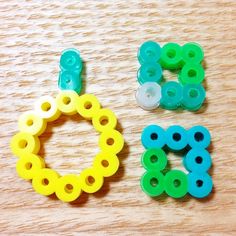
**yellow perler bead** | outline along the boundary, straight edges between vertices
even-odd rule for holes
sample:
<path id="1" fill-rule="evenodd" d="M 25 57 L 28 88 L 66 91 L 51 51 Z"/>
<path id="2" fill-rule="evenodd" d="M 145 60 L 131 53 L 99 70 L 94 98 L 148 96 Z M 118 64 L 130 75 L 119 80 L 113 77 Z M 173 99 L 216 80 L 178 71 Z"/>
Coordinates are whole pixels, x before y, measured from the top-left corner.
<path id="1" fill-rule="evenodd" d="M 95 169 L 97 168 L 86 168 L 88 169 L 84 169 L 80 174 L 80 179 L 81 189 L 85 192 L 90 193 L 94 193 L 96 192 L 102 187 L 104 180 L 103 176 Z"/>
<path id="2" fill-rule="evenodd" d="M 97 113 L 92 119 L 92 122 L 94 127 L 97 131 L 102 132 L 106 129 L 115 129 L 115 128 L 117 124 L 117 120 L 115 114 L 109 109 L 100 109 Z"/>
<path id="3" fill-rule="evenodd" d="M 107 177 L 114 175 L 117 171 L 119 167 L 119 161 L 118 157 L 114 154 L 107 152 L 103 152 L 96 155 L 96 156 L 93 163 L 94 168 L 98 171 L 97 172 L 101 174 L 102 176 Z"/>
<path id="4" fill-rule="evenodd" d="M 80 115 L 86 119 L 91 119 L 96 115 L 100 108 L 100 104 L 98 100 L 94 95 L 90 94 L 85 94 L 81 96 L 80 96 L 77 103 L 77 110 Z"/>
<path id="5" fill-rule="evenodd" d="M 116 173 L 119 167 L 119 158 L 115 155 L 123 149 L 124 141 L 122 136 L 115 128 L 117 124 L 117 120 L 115 115 L 111 110 L 102 108 L 99 102 L 95 96 L 90 94 L 85 94 L 80 96 L 73 91 L 61 91 L 55 99 L 49 96 L 41 97 L 35 104 L 35 110 L 22 114 L 19 119 L 18 124 L 20 132 L 13 136 L 10 145 L 13 153 L 19 157 L 16 166 L 16 170 L 19 176 L 24 179 L 32 179 L 32 186 L 37 193 L 48 196 L 54 193 L 61 201 L 68 202 L 74 201 L 81 195 L 82 191 L 89 193 L 94 193 L 102 187 L 104 181 L 104 177 L 108 177 Z M 72 115 L 79 113 L 83 118 L 91 120 L 94 127 L 100 134 L 99 142 L 99 146 L 101 150 L 95 157 L 91 168 L 84 169 L 79 175 L 70 175 L 61 176 L 55 171 L 45 167 L 44 159 L 37 154 L 40 149 L 40 142 L 38 136 L 41 135 L 46 128 L 48 122 L 56 120 L 61 114 Z"/>
<path id="6" fill-rule="evenodd" d="M 56 98 L 56 102 L 59 110 L 64 114 L 69 115 L 73 115 L 77 113 L 76 105 L 78 101 L 79 96 L 76 92 L 72 91 L 62 90 L 64 91 L 60 91 Z"/>
<path id="7" fill-rule="evenodd" d="M 40 135 L 45 131 L 46 127 L 47 124 L 45 120 L 40 117 L 33 111 L 23 113 L 19 118 L 18 123 L 19 130 L 22 132 L 30 133 L 30 134 L 39 136 Z"/>
<path id="8" fill-rule="evenodd" d="M 11 140 L 10 146 L 13 153 L 18 157 L 24 154 L 25 153 L 32 153 L 36 154 L 39 152 L 40 148 L 40 142 L 37 136 L 34 136 L 29 133 L 21 132 L 20 132 L 13 136 L 13 137 Z"/>
<path id="9" fill-rule="evenodd" d="M 42 96 L 35 104 L 35 110 L 38 115 L 42 118 L 46 120 L 47 122 L 54 121 L 54 120 L 58 119 L 61 113 L 58 108 L 56 102 L 56 101 L 53 97 L 49 96 Z"/>
<path id="10" fill-rule="evenodd" d="M 76 200 L 80 195 L 82 191 L 81 192 L 80 180 L 79 176 L 71 174 L 60 177 L 58 180 L 57 179 L 55 194 L 56 192 L 56 196 L 61 200 L 65 202 L 70 202 Z"/>
<path id="11" fill-rule="evenodd" d="M 56 182 L 59 176 L 57 172 L 51 169 L 47 168 L 45 168 L 37 170 L 32 180 L 32 185 L 35 191 L 40 194 L 47 196 L 52 194 L 55 192 L 55 188 Z"/>
<path id="12" fill-rule="evenodd" d="M 35 175 L 37 171 L 45 167 L 45 163 L 44 163 L 43 159 L 36 155 L 31 153 L 26 153 L 20 157 L 17 162 L 16 166 L 16 170 L 19 176 L 24 179 L 32 179 Z"/>
<path id="13" fill-rule="evenodd" d="M 111 129 L 107 129 L 102 133 L 101 134 L 99 138 L 99 146 L 101 149 L 101 150 L 109 152 L 115 154 L 119 153 L 123 148 L 124 144 L 124 140 L 122 135 L 121 134 L 121 133 L 116 130 Z"/>

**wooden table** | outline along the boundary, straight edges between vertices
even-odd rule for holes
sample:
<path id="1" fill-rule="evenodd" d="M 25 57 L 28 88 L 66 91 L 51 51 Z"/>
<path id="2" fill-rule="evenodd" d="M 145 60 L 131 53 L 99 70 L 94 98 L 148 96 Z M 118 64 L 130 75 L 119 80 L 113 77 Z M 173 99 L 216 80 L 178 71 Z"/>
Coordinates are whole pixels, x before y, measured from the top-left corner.
<path id="1" fill-rule="evenodd" d="M 99 1 L 34 1 L 0 0 L 0 78 L 1 82 L 0 131 L 1 135 L 0 144 L 0 235 L 27 234 L 31 235 L 40 233 L 44 235 L 58 234 L 103 235 L 178 235 L 202 234 L 211 235 L 236 234 L 236 204 L 235 200 L 236 186 L 235 146 L 236 134 L 235 120 L 236 116 L 235 74 L 236 58 L 236 4 L 235 0 L 201 1 L 139 1 L 135 0 Z M 115 176 L 106 180 L 105 185 L 97 194 L 89 195 L 84 194 L 73 204 L 62 203 L 54 197 L 46 197 L 38 195 L 32 190 L 31 183 L 18 178 L 15 169 L 16 159 L 9 149 L 9 140 L 17 131 L 17 119 L 22 112 L 32 109 L 35 101 L 44 95 L 55 95 L 59 92 L 57 85 L 60 55 L 63 50 L 70 47 L 79 48 L 86 67 L 84 75 L 87 92 L 95 94 L 105 107 L 111 108 L 119 118 L 119 130 L 123 132 L 126 142 L 125 148 L 120 155 L 121 167 Z M 140 188 L 139 179 L 144 171 L 140 164 L 140 157 L 143 151 L 140 141 L 140 135 L 143 128 L 152 122 L 165 128 L 174 124 L 182 125 L 187 128 L 197 124 L 204 125 L 211 130 L 213 144 L 211 149 L 214 166 L 211 171 L 214 182 L 214 192 L 205 200 L 197 200 L 190 197 L 178 200 L 167 197 L 153 199 L 145 195 Z M 172 41 L 182 44 L 193 40 L 201 44 L 205 51 L 207 102 L 199 112 L 193 113 L 186 111 L 178 112 L 159 109 L 152 112 L 144 111 L 137 106 L 134 95 L 137 88 L 136 73 L 139 66 L 136 56 L 139 45 L 150 38 L 162 44 Z M 82 169 L 91 165 L 93 157 L 98 151 L 97 142 L 97 135 L 91 124 L 75 116 L 70 118 L 62 116 L 58 121 L 48 127 L 45 133 L 41 136 L 42 148 L 40 152 L 49 166 L 62 174 L 69 173 L 79 173 Z M 170 156 L 171 166 L 181 168 L 181 157 Z"/>

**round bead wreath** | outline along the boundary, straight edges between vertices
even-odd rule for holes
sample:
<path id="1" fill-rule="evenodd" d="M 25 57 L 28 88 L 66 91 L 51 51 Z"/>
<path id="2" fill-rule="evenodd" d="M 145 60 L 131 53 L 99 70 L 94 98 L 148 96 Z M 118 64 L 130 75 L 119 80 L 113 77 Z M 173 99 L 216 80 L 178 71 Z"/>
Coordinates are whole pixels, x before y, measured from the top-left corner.
<path id="1" fill-rule="evenodd" d="M 102 108 L 99 102 L 95 96 L 90 94 L 85 94 L 80 96 L 74 91 L 68 91 L 64 90 L 59 92 L 56 99 L 50 96 L 46 96 L 42 97 L 36 102 L 34 111 L 27 112 L 21 115 L 18 122 L 20 132 L 13 136 L 10 144 L 12 151 L 19 159 L 16 165 L 17 172 L 20 177 L 27 180 L 32 180 L 32 186 L 37 193 L 48 196 L 55 193 L 58 198 L 65 202 L 70 202 L 76 200 L 80 195 L 82 191 L 89 193 L 94 193 L 102 187 L 104 181 L 104 177 L 109 177 L 116 173 L 119 167 L 119 161 L 117 154 L 122 150 L 124 143 L 123 135 L 116 130 L 117 120 L 115 114 L 109 109 Z M 101 150 L 94 158 L 92 167 L 85 169 L 78 175 L 70 174 L 61 176 L 55 171 L 46 167 L 44 159 L 38 155 L 40 148 L 40 142 L 39 137 L 46 129 L 47 123 L 58 119 L 61 114 L 72 115 L 77 113 L 86 119 L 91 120 L 94 127 L 100 134 L 99 141 L 99 146 Z"/>

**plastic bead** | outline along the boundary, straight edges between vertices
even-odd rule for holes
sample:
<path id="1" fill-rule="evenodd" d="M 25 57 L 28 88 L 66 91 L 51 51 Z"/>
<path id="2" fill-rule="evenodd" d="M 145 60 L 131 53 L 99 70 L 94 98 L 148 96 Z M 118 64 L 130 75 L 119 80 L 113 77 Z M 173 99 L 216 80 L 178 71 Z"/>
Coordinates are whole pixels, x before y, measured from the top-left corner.
<path id="1" fill-rule="evenodd" d="M 164 170 L 167 164 L 167 160 L 166 153 L 161 149 L 156 148 L 152 148 L 147 150 L 143 153 L 141 160 L 141 162 L 143 166 L 146 170 L 157 170 L 159 171 Z"/>
<path id="2" fill-rule="evenodd" d="M 183 88 L 182 87 L 179 83 L 173 81 L 167 82 L 162 86 L 161 94 L 162 92 L 161 105 L 163 108 L 172 110 L 177 108 L 180 106 L 182 99 Z"/>
<path id="3" fill-rule="evenodd" d="M 188 191 L 191 196 L 198 198 L 202 198 L 206 197 L 211 193 L 213 186 L 212 178 L 206 173 L 201 173 L 201 174 L 193 172 L 188 174 Z"/>
<path id="4" fill-rule="evenodd" d="M 109 109 L 101 109 L 95 114 L 97 115 L 93 116 L 92 121 L 94 127 L 97 131 L 102 132 L 106 129 L 115 129 L 115 128 L 117 124 L 117 119 L 114 113 Z"/>
<path id="5" fill-rule="evenodd" d="M 108 177 L 114 175 L 117 171 L 119 167 L 119 160 L 117 156 L 108 152 L 102 152 L 97 155 L 96 156 L 94 160 L 93 165 L 96 169 L 98 173 L 105 177 Z"/>
<path id="6" fill-rule="evenodd" d="M 179 74 L 178 78 L 180 82 L 180 83 L 185 84 L 199 84 L 203 81 L 205 76 L 205 72 L 202 66 L 203 65 L 197 64 L 192 64 L 188 63 L 184 65 L 180 73 Z"/>
<path id="7" fill-rule="evenodd" d="M 136 93 L 136 100 L 138 104 L 142 109 L 147 110 L 152 110 L 158 107 L 160 102 L 161 96 L 161 87 L 157 83 L 151 82 L 147 82 L 145 83 L 139 87 Z"/>
<path id="8" fill-rule="evenodd" d="M 180 46 L 178 44 L 174 43 L 168 43 L 164 45 L 161 52 L 161 66 L 162 64 L 163 68 L 173 70 L 173 69 L 177 69 L 181 68 L 182 64 L 182 50 Z"/>
<path id="9" fill-rule="evenodd" d="M 190 85 L 185 85 L 183 88 L 183 96 L 182 103 L 183 107 L 189 110 L 194 111 L 198 110 L 202 105 L 205 99 L 206 94 L 204 89 L 201 84 L 196 85 L 192 85 L 188 84 Z"/>
<path id="10" fill-rule="evenodd" d="M 59 77 L 58 83 L 58 87 L 62 90 L 72 90 L 79 94 L 81 92 L 82 88 L 82 79 L 80 75 L 80 73 L 74 71 L 70 71 L 64 70 L 66 71 L 61 71 Z"/>
<path id="11" fill-rule="evenodd" d="M 124 144 L 124 140 L 122 135 L 121 134 L 121 133 L 116 130 L 108 129 L 106 129 L 106 130 L 102 132 L 99 138 L 99 146 L 101 149 L 103 151 L 115 154 L 119 153 L 123 148 Z"/>
<path id="12" fill-rule="evenodd" d="M 161 50 L 160 45 L 155 42 L 151 41 L 147 41 L 143 43 L 139 49 L 138 54 L 138 59 L 140 63 L 140 64 L 147 63 L 157 63 L 159 61 L 161 54 Z"/>
<path id="13" fill-rule="evenodd" d="M 82 62 L 79 51 L 78 51 L 75 49 L 68 49 L 63 51 L 60 60 L 60 68 L 64 70 L 76 71 L 81 72 L 82 68 Z"/>
<path id="14" fill-rule="evenodd" d="M 208 171 L 211 166 L 212 162 L 211 157 L 208 151 L 204 149 L 194 148 L 189 151 L 184 159 L 184 164 L 185 168 L 189 171 L 195 172 L 199 172 L 199 173 Z"/>
<path id="15" fill-rule="evenodd" d="M 137 77 L 140 84 L 143 84 L 147 82 L 153 82 L 160 83 L 160 82 L 162 78 L 162 69 L 160 65 L 156 63 L 146 63 L 142 65 L 138 71 Z"/>
<path id="16" fill-rule="evenodd" d="M 65 202 L 70 202 L 76 200 L 80 195 L 82 191 L 81 192 L 80 178 L 76 175 L 70 174 L 61 177 L 57 179 L 55 190 L 55 193 L 58 198 L 59 199 Z"/>
<path id="17" fill-rule="evenodd" d="M 188 180 L 187 175 L 183 172 L 179 170 L 172 170 L 168 172 L 167 172 L 164 179 L 165 189 L 166 193 L 170 196 L 174 198 L 180 198 L 186 195 L 186 194 L 188 190 Z"/>
<path id="18" fill-rule="evenodd" d="M 211 136 L 209 132 L 205 127 L 201 126 L 195 126 L 190 129 L 189 128 L 188 133 L 187 131 L 189 145 L 193 148 L 207 148 L 210 144 L 211 140 Z"/>
<path id="19" fill-rule="evenodd" d="M 188 141 L 187 140 L 187 134 L 186 130 L 183 127 L 175 125 L 174 126 L 170 126 L 166 131 L 166 136 L 167 140 L 166 143 L 168 147 L 172 150 L 177 151 L 184 149 L 187 145 Z"/>
<path id="20" fill-rule="evenodd" d="M 19 118 L 18 123 L 19 130 L 22 132 L 30 133 L 30 134 L 39 136 L 40 135 L 45 131 L 47 125 L 45 121 L 34 112 L 32 111 L 31 111 L 23 113 Z"/>
<path id="21" fill-rule="evenodd" d="M 35 175 L 36 171 L 45 167 L 45 163 L 43 162 L 41 158 L 34 154 L 30 153 L 25 153 L 17 162 L 16 166 L 16 170 L 19 176 L 24 179 L 28 180 L 32 179 Z"/>
<path id="22" fill-rule="evenodd" d="M 92 168 L 88 168 L 88 169 L 83 170 L 80 175 L 81 187 L 81 188 L 84 192 L 91 193 L 97 192 L 102 186 L 103 184 L 104 179 L 102 175 L 97 172 L 96 169 Z"/>
<path id="23" fill-rule="evenodd" d="M 199 44 L 195 43 L 186 43 L 182 48 L 182 56 L 185 63 L 194 63 L 196 64 L 201 63 L 204 57 L 204 53 L 202 48 Z"/>
<path id="24" fill-rule="evenodd" d="M 42 96 L 35 104 L 35 112 L 42 118 L 49 122 L 49 121 L 53 121 L 57 119 L 60 115 L 62 113 L 58 110 L 56 102 L 54 98 L 50 96 Z"/>
<path id="25" fill-rule="evenodd" d="M 146 149 L 153 148 L 161 148 L 166 144 L 165 139 L 165 132 L 160 126 L 154 125 L 150 125 L 146 127 L 145 127 L 143 131 L 142 130 L 141 141 L 143 145 Z"/>
<path id="26" fill-rule="evenodd" d="M 40 149 L 40 142 L 37 136 L 34 136 L 28 133 L 20 132 L 13 136 L 13 137 L 11 140 L 11 144 L 10 144 L 12 152 L 18 157 L 19 157 L 25 154 L 26 153 L 32 153 L 37 154 Z"/>
<path id="27" fill-rule="evenodd" d="M 57 180 L 59 176 L 58 173 L 51 169 L 45 168 L 44 169 L 38 170 L 36 174 L 34 176 L 32 180 L 32 185 L 35 191 L 40 194 L 47 196 L 53 194 L 55 191 L 55 185 Z"/>
<path id="28" fill-rule="evenodd" d="M 90 94 L 85 94 L 81 96 L 80 96 L 77 103 L 77 111 L 80 115 L 86 119 L 92 119 L 98 112 L 100 108 L 100 104 L 98 100 L 94 95 Z"/>
<path id="29" fill-rule="evenodd" d="M 73 115 L 77 113 L 76 105 L 79 97 L 77 93 L 73 91 L 60 91 L 56 98 L 56 102 L 59 110 L 64 114 L 69 115 Z"/>
<path id="30" fill-rule="evenodd" d="M 164 191 L 164 176 L 161 172 L 152 170 L 153 171 L 147 171 L 141 178 L 141 182 L 140 182 L 142 190 L 148 195 L 152 197 L 155 197 L 161 195 Z"/>

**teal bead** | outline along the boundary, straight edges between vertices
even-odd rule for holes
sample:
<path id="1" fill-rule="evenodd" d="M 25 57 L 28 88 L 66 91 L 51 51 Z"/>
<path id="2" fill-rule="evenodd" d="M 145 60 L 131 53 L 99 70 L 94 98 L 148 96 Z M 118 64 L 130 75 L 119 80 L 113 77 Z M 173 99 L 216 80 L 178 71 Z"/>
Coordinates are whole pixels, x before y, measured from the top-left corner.
<path id="1" fill-rule="evenodd" d="M 79 72 L 80 73 L 82 69 L 82 62 L 79 51 L 75 49 L 67 49 L 63 51 L 60 60 L 60 66 L 61 70 L 66 70 L 75 71 L 75 70 Z"/>
<path id="2" fill-rule="evenodd" d="M 182 105 L 185 109 L 189 110 L 194 111 L 198 110 L 202 105 L 205 99 L 206 94 L 205 91 L 205 90 L 201 84 L 188 84 L 183 86 L 183 94 Z"/>
<path id="3" fill-rule="evenodd" d="M 142 65 L 141 66 L 138 72 L 137 77 L 138 80 L 140 84 L 144 84 L 146 82 L 153 82 L 160 83 L 160 82 L 162 78 L 162 70 L 161 66 L 157 63 L 146 63 Z"/>
<path id="4" fill-rule="evenodd" d="M 82 88 L 82 80 L 78 71 L 72 71 L 64 70 L 66 71 L 61 71 L 59 77 L 58 85 L 61 90 L 72 90 L 78 93 L 80 93 Z"/>
<path id="5" fill-rule="evenodd" d="M 159 61 L 161 54 L 161 47 L 155 42 L 151 41 L 147 41 L 143 43 L 139 49 L 138 54 L 138 59 L 140 63 L 140 64 L 149 63 L 157 63 Z"/>
<path id="6" fill-rule="evenodd" d="M 172 110 L 176 109 L 180 106 L 182 99 L 182 87 L 179 83 L 172 81 L 168 82 L 166 82 L 162 87 L 162 91 L 161 106 L 166 109 Z"/>

